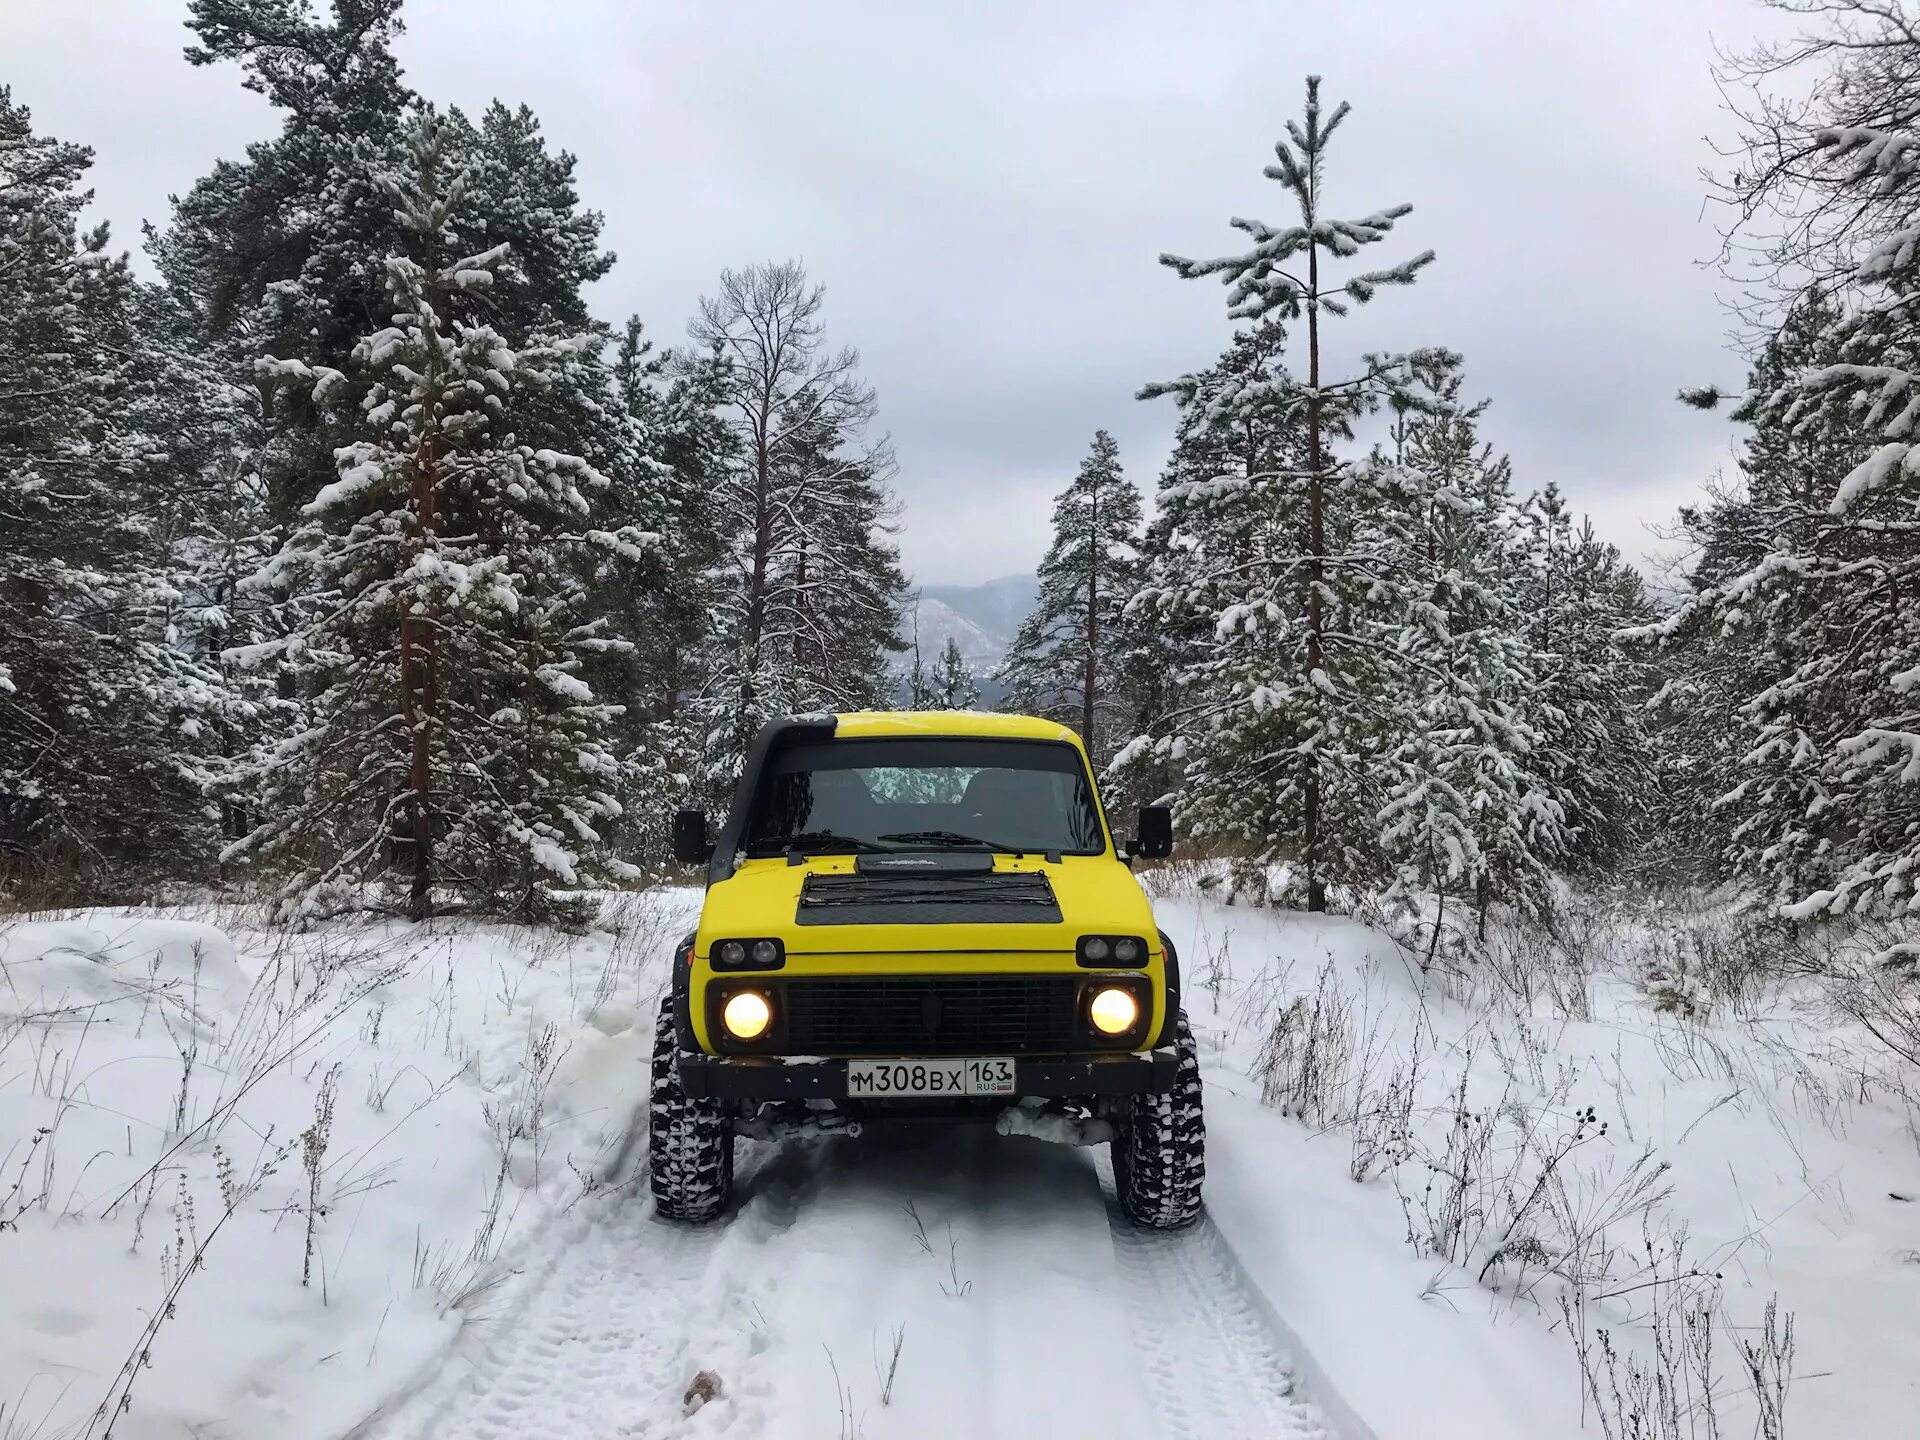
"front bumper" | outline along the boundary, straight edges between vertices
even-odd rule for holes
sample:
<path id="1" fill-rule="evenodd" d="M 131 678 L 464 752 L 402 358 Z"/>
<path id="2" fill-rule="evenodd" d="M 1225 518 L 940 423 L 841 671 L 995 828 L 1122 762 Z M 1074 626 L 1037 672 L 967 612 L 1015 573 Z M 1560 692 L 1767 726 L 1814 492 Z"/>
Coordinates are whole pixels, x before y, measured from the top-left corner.
<path id="1" fill-rule="evenodd" d="M 677 1061 L 682 1086 L 689 1098 L 763 1100 L 802 1099 L 847 1099 L 846 1060 L 800 1060 L 766 1056 L 737 1057 L 682 1053 Z M 1104 1097 L 1166 1092 L 1172 1089 L 1177 1065 L 1175 1053 L 1170 1047 L 1145 1052 L 1061 1058 L 1016 1058 L 1016 1093 L 1006 1099 Z"/>

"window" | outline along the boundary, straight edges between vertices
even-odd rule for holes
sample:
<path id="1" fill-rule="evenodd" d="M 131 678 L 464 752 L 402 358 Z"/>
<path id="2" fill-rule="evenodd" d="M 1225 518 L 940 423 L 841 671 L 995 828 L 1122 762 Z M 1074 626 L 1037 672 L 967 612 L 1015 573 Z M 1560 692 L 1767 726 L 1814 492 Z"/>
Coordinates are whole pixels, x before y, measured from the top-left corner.
<path id="1" fill-rule="evenodd" d="M 755 798 L 744 841 L 749 853 L 774 854 L 790 849 L 873 848 L 923 849 L 976 848 L 1024 852 L 1101 853 L 1108 843 L 1081 754 L 1063 743 L 1016 740 L 901 738 L 816 741 L 792 745 L 773 755 Z"/>

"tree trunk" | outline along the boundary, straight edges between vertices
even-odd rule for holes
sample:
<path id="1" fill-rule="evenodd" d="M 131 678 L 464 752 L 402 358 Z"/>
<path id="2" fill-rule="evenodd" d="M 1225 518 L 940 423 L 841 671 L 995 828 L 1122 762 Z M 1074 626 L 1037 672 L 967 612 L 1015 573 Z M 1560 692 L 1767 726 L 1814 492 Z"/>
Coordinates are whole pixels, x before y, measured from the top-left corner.
<path id="1" fill-rule="evenodd" d="M 1323 667 L 1322 632 L 1323 624 L 1322 582 L 1325 547 L 1324 502 L 1322 475 L 1322 403 L 1320 393 L 1320 352 L 1318 328 L 1317 243 L 1308 246 L 1309 266 L 1308 300 L 1309 364 L 1307 416 L 1308 440 L 1309 534 L 1306 657 L 1310 675 Z M 1321 913 L 1327 908 L 1322 861 L 1321 779 L 1317 749 L 1304 777 L 1303 809 L 1304 813 L 1303 858 L 1307 875 L 1308 910 Z"/>
<path id="2" fill-rule="evenodd" d="M 1099 635 L 1098 601 L 1099 535 L 1098 503 L 1099 485 L 1097 479 L 1091 488 L 1088 587 L 1088 604 L 1086 620 L 1086 644 L 1081 733 L 1090 757 L 1095 753 L 1094 723 Z"/>
<path id="3" fill-rule="evenodd" d="M 438 616 L 430 612 L 421 616 L 404 597 L 400 609 L 400 642 L 404 716 L 409 738 L 408 816 L 413 848 L 409 911 L 412 920 L 422 921 L 430 916 L 433 861 L 432 749 L 437 700 Z M 413 468 L 412 502 L 418 531 L 412 543 L 402 549 L 402 573 L 411 568 L 414 560 L 431 542 L 436 526 L 437 456 L 432 438 L 424 443 Z"/>
<path id="4" fill-rule="evenodd" d="M 772 550 L 772 509 L 770 489 L 770 464 L 767 439 L 764 432 L 756 437 L 755 456 L 754 533 L 746 612 L 746 653 L 750 671 L 757 671 L 766 610 L 766 578 Z"/>

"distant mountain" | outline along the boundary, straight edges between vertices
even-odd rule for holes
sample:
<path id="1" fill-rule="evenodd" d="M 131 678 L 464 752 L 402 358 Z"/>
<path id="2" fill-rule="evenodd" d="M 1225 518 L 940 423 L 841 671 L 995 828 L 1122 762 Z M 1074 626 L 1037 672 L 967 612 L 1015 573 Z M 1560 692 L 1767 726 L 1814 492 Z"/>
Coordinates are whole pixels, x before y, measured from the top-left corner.
<path id="1" fill-rule="evenodd" d="M 1030 575 L 1015 575 L 973 586 L 925 586 L 921 588 L 922 599 L 940 602 L 988 634 L 1003 637 L 1002 656 L 1037 600 L 1038 580 Z"/>
<path id="2" fill-rule="evenodd" d="M 911 648 L 916 638 L 924 663 L 931 669 L 951 637 L 981 682 L 983 703 L 997 703 L 1003 693 L 991 681 L 992 674 L 1000 666 L 1020 626 L 1037 598 L 1037 582 L 1033 576 L 1011 576 L 973 586 L 929 585 L 920 588 L 917 610 L 910 606 L 903 620 L 901 637 Z M 895 669 L 903 674 L 912 667 L 912 648 L 895 658 Z"/>

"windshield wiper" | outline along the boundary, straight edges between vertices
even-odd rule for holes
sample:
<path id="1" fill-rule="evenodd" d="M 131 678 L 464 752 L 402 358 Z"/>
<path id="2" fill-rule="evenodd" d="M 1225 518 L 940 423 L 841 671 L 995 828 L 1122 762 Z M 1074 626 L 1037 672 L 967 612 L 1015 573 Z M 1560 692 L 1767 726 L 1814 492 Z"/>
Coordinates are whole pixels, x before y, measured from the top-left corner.
<path id="1" fill-rule="evenodd" d="M 750 851 L 766 849 L 768 853 L 789 853 L 796 850 L 808 850 L 842 847 L 864 853 L 886 853 L 891 847 L 858 837 L 843 835 L 829 831 L 808 831 L 791 834 L 757 838 L 747 843 Z"/>
<path id="2" fill-rule="evenodd" d="M 884 833 L 879 838 L 884 841 L 897 842 L 909 844 L 962 845 L 982 847 L 996 852 L 1017 854 L 1026 853 L 1025 849 L 954 831 L 934 829 L 930 830 Z"/>

